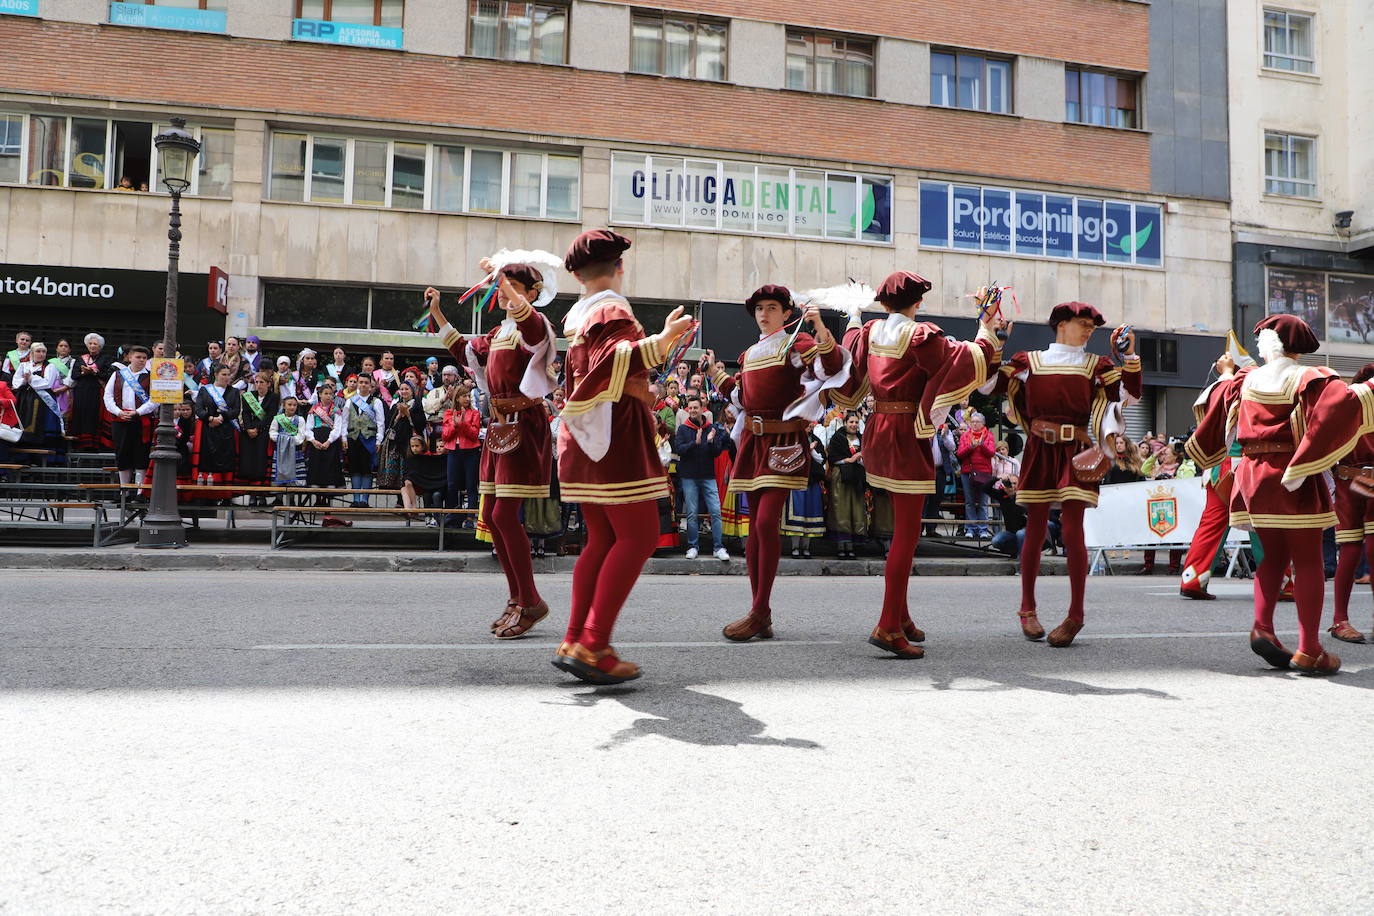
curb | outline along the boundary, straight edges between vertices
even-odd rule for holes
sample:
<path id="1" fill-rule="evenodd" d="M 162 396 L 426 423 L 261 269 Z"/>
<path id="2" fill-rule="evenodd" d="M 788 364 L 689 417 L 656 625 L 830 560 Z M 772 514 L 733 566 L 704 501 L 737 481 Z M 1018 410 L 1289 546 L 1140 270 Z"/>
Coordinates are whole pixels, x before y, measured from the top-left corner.
<path id="1" fill-rule="evenodd" d="M 53 569 L 108 571 L 293 571 L 501 573 L 498 563 L 486 553 L 360 553 L 341 551 L 301 551 L 221 552 L 192 548 L 176 551 L 141 550 L 132 548 L 33 550 L 11 549 L 0 551 L 0 569 Z M 779 562 L 778 576 L 883 576 L 885 563 L 880 557 L 843 560 L 832 558 L 794 559 L 784 557 Z M 1015 576 L 1016 564 L 1007 558 L 991 557 L 956 558 L 934 557 L 917 559 L 916 576 Z M 729 561 L 650 558 L 643 572 L 648 575 L 679 576 L 748 576 L 744 559 L 733 557 Z M 535 573 L 572 573 L 576 557 L 534 559 Z M 1063 559 L 1047 558 L 1042 565 L 1042 575 L 1063 575 Z"/>

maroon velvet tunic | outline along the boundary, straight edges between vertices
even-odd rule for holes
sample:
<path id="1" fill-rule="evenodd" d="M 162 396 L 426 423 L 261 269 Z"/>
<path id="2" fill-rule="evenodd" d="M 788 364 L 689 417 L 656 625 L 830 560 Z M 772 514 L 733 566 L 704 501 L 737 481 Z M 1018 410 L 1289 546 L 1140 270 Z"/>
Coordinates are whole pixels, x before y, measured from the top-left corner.
<path id="1" fill-rule="evenodd" d="M 609 290 L 578 301 L 564 320 L 569 343 L 565 361 L 569 394 L 562 413 L 558 441 L 560 494 L 564 502 L 614 504 L 656 500 L 670 495 L 669 484 L 656 445 L 656 422 L 648 386 L 651 369 L 661 364 L 665 357 L 643 331 L 627 301 Z"/>
<path id="2" fill-rule="evenodd" d="M 1086 447 L 1079 441 L 1048 443 L 1030 432 L 1034 420 L 1085 428 L 1100 448 L 1105 435 L 1123 432 L 1120 410 L 1123 383 L 1128 396 L 1138 400 L 1143 389 L 1139 358 L 1128 359 L 1123 367 L 1115 367 L 1107 357 L 1053 343 L 1047 351 L 1019 352 L 1002 365 L 994 390 L 1007 393 L 1009 419 L 1021 426 L 1027 435 L 1016 497 L 1018 504 L 1060 504 L 1066 501 L 1080 501 L 1096 507 L 1100 484 L 1080 482 L 1073 476 L 1071 459 Z"/>
<path id="3" fill-rule="evenodd" d="M 1374 534 L 1374 499 L 1362 496 L 1353 490 L 1351 480 L 1335 477 L 1334 499 L 1337 522 L 1335 535 L 1337 543 L 1358 542 Z M 1354 450 L 1339 463 L 1363 468 L 1374 466 L 1374 435 L 1365 435 L 1359 439 Z"/>
<path id="4" fill-rule="evenodd" d="M 867 420 L 863 436 L 863 460 L 868 481 L 873 486 L 890 492 L 927 495 L 935 493 L 935 473 L 931 440 L 950 409 L 986 382 L 1001 358 L 997 339 L 981 328 L 974 342 L 951 340 L 933 323 L 914 321 L 898 313 L 848 330 L 843 343 L 853 359 L 849 381 L 838 393 L 831 393 L 831 400 L 848 410 L 858 406 L 870 391 L 878 402 L 903 402 L 913 406 L 910 412 L 893 413 L 875 412 Z"/>
<path id="5" fill-rule="evenodd" d="M 546 316 L 526 305 L 517 312 L 513 308 L 501 325 L 479 338 L 468 340 L 447 324 L 440 329 L 441 339 L 457 363 L 473 370 L 483 391 L 491 398 L 541 397 L 552 392 L 555 380 L 547 372 L 554 345 L 553 329 Z M 549 420 L 542 404 L 535 404 L 515 414 L 520 426 L 519 444 L 514 450 L 498 456 L 484 445 L 479 467 L 479 493 L 505 498 L 545 498 L 549 496 L 552 471 L 553 448 Z"/>
<path id="6" fill-rule="evenodd" d="M 1233 438 L 1243 445 L 1276 445 L 1293 449 L 1243 456 L 1235 465 L 1235 482 L 1230 510 L 1230 525 L 1246 529 L 1323 529 L 1338 524 L 1324 473 L 1356 449 L 1362 437 L 1374 431 L 1374 391 L 1365 383 L 1349 386 L 1327 367 L 1303 366 L 1286 357 L 1260 368 L 1248 367 L 1206 389 L 1195 406 L 1199 426 L 1185 448 L 1202 469 L 1219 464 Z"/>
<path id="7" fill-rule="evenodd" d="M 798 333 L 789 350 L 783 348 L 792 332 L 782 329 L 763 339 L 740 356 L 741 371 L 732 377 L 720 371 L 712 379 L 722 394 L 732 399 L 738 417 L 733 434 L 738 447 L 728 492 L 749 492 L 766 488 L 807 490 L 810 465 L 810 457 L 796 474 L 782 474 L 768 466 L 769 447 L 800 444 L 809 456 L 805 432 L 756 434 L 749 426 L 749 417 L 760 417 L 766 420 L 798 419 L 816 422 L 825 410 L 820 396 L 823 389 L 841 384 L 847 378 L 845 353 L 832 342 L 823 349 L 810 334 Z"/>

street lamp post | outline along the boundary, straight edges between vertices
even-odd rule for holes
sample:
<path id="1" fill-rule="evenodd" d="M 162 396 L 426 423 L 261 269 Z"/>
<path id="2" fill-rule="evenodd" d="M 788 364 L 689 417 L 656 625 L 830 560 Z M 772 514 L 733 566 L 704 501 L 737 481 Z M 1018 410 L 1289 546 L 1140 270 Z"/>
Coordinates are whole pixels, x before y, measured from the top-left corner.
<path id="1" fill-rule="evenodd" d="M 202 146 L 186 128 L 184 119 L 172 118 L 170 127 L 155 138 L 162 183 L 171 194 L 168 265 L 163 339 L 165 357 L 176 357 L 176 317 L 181 226 L 180 196 L 189 186 Z M 173 404 L 163 403 L 159 409 L 159 419 L 155 434 L 155 447 L 151 453 L 153 476 L 150 505 L 140 527 L 138 546 L 146 548 L 181 548 L 187 543 L 177 501 L 176 476 L 179 455 L 176 448 Z"/>

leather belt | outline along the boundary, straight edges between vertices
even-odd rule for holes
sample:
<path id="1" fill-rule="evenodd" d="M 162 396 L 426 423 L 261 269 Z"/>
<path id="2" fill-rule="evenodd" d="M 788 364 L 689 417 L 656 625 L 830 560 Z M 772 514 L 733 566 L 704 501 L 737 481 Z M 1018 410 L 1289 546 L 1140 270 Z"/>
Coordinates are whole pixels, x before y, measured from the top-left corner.
<path id="1" fill-rule="evenodd" d="M 916 410 L 916 403 L 908 401 L 889 401 L 875 400 L 874 409 L 876 413 L 897 414 L 914 413 Z"/>
<path id="2" fill-rule="evenodd" d="M 803 419 L 783 420 L 768 419 L 758 416 L 749 416 L 747 427 L 752 434 L 756 435 L 773 434 L 800 433 L 805 431 L 807 427 L 807 421 Z"/>
<path id="3" fill-rule="evenodd" d="M 1031 424 L 1030 433 L 1048 444 L 1058 444 L 1070 442 L 1078 442 L 1088 445 L 1093 444 L 1086 428 L 1070 423 L 1059 424 L 1043 420 L 1033 420 Z"/>
<path id="4" fill-rule="evenodd" d="M 1296 451 L 1295 443 L 1276 441 L 1257 441 L 1248 443 L 1242 443 L 1242 454 L 1247 457 L 1268 454 L 1279 454 L 1292 453 Z"/>
<path id="5" fill-rule="evenodd" d="M 523 396 L 510 398 L 494 397 L 489 398 L 490 406 L 496 411 L 504 415 L 512 414 L 541 404 L 542 399 Z"/>
<path id="6" fill-rule="evenodd" d="M 1353 480 L 1365 477 L 1374 477 L 1374 466 L 1366 466 L 1343 464 L 1338 464 L 1333 469 L 1333 474 L 1337 479 L 1348 480 Z"/>

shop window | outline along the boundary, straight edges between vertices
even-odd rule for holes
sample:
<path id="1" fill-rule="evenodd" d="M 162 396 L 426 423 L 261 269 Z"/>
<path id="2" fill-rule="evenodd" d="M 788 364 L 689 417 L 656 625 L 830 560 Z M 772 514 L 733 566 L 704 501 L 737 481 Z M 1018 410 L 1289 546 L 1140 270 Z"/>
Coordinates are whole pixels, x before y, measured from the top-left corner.
<path id="1" fill-rule="evenodd" d="M 1275 132 L 1266 132 L 1264 156 L 1265 170 L 1265 192 L 1271 194 L 1310 198 L 1317 198 L 1317 191 L 1314 138 Z"/>
<path id="2" fill-rule="evenodd" d="M 1071 67 L 1065 69 L 1066 81 L 1066 121 L 1120 128 L 1141 128 L 1138 112 L 1138 77 L 1120 75 Z"/>
<path id="3" fill-rule="evenodd" d="M 720 81 L 726 78 L 726 26 L 723 22 L 676 13 L 648 11 L 634 13 L 632 17 L 631 52 L 631 72 L 692 79 Z"/>
<path id="4" fill-rule="evenodd" d="M 67 127 L 68 118 L 51 116 L 33 116 L 29 118 L 28 167 L 27 183 L 48 186 L 61 186 L 64 182 Z"/>
<path id="5" fill-rule="evenodd" d="M 365 288 L 316 285 L 268 283 L 264 285 L 264 323 L 269 326 L 347 328 L 368 328 L 369 289 Z"/>
<path id="6" fill-rule="evenodd" d="M 875 96 L 875 43 L 873 39 L 788 29 L 786 45 L 786 86 L 790 89 L 862 97 Z"/>
<path id="7" fill-rule="evenodd" d="M 569 10 L 567 4 L 517 2 L 513 0 L 470 0 L 469 53 L 474 56 L 550 64 L 566 63 L 566 41 Z"/>
<path id="8" fill-rule="evenodd" d="M 403 0 L 297 0 L 296 18 L 318 20 L 350 24 L 401 28 L 403 20 Z"/>
<path id="9" fill-rule="evenodd" d="M 14 183 L 22 181 L 22 159 L 24 118 L 18 115 L 0 115 L 0 182 Z"/>
<path id="10" fill-rule="evenodd" d="M 1270 9 L 1264 9 L 1264 50 L 1263 67 L 1309 74 L 1315 71 L 1315 56 L 1313 36 L 1313 15 Z"/>
<path id="11" fill-rule="evenodd" d="M 1008 114 L 1011 110 L 1011 61 L 962 52 L 944 51 L 932 51 L 931 56 L 931 105 Z"/>

